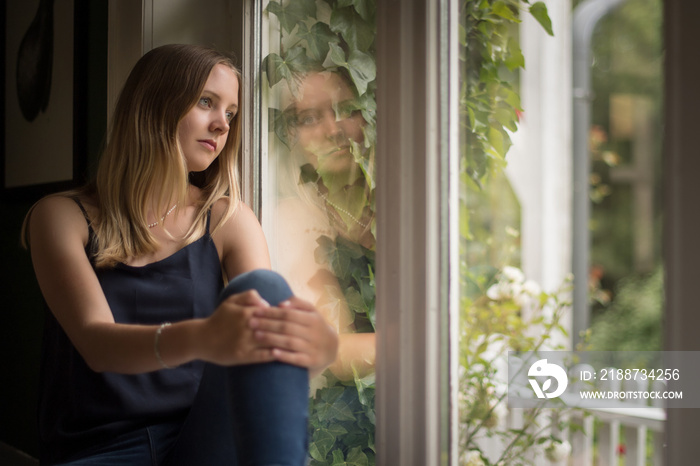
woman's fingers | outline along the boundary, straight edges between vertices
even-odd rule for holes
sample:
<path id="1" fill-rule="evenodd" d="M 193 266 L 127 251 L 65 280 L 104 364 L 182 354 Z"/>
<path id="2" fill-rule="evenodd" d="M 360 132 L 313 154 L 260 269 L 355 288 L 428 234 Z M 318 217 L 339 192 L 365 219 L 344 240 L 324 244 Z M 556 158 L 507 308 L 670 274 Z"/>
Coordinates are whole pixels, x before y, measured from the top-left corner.
<path id="1" fill-rule="evenodd" d="M 309 327 L 313 325 L 315 317 L 304 311 L 297 311 L 289 309 L 266 308 L 264 309 L 256 309 L 253 313 L 253 315 L 249 322 L 252 329 L 283 334 L 295 335 L 303 337 Z"/>
<path id="2" fill-rule="evenodd" d="M 293 297 L 272 308 L 256 291 L 252 290 L 227 297 L 211 319 L 212 327 L 219 332 L 215 339 L 219 345 L 218 358 L 227 359 L 230 364 L 237 364 L 261 362 L 276 360 L 316 370 L 326 367 L 335 359 L 338 343 L 337 332 L 325 320 L 309 302 Z"/>
<path id="3" fill-rule="evenodd" d="M 269 303 L 262 298 L 256 290 L 252 289 L 247 291 L 240 293 L 235 294 L 228 297 L 224 300 L 224 304 L 225 302 L 231 303 L 242 306 L 249 306 L 270 307 Z"/>
<path id="4" fill-rule="evenodd" d="M 282 350 L 300 352 L 312 350 L 310 343 L 305 338 L 298 336 L 292 336 L 284 334 L 260 331 L 259 330 L 254 332 L 254 337 L 256 341 L 264 347 L 281 349 Z"/>
<path id="5" fill-rule="evenodd" d="M 268 307 L 257 309 L 253 312 L 253 319 L 251 319 L 251 327 L 279 333 L 293 333 L 297 335 L 304 335 L 308 327 L 312 327 L 318 325 L 327 325 L 325 320 L 310 302 L 294 297 L 281 303 L 276 307 Z"/>
<path id="6" fill-rule="evenodd" d="M 302 366 L 314 370 L 322 369 L 334 361 L 337 353 L 338 341 L 337 333 L 316 310 L 313 305 L 297 298 L 291 298 L 277 307 L 261 308 L 256 309 L 250 322 L 251 328 L 255 328 L 255 336 L 257 340 L 273 347 L 273 354 L 277 360 L 288 363 Z"/>
<path id="7" fill-rule="evenodd" d="M 272 350 L 273 357 L 278 361 L 310 369 L 316 369 L 316 364 L 311 354 L 302 352 L 287 351 L 277 348 Z"/>
<path id="8" fill-rule="evenodd" d="M 251 290 L 233 295 L 225 299 L 212 315 L 207 319 L 206 334 L 203 339 L 204 343 L 207 348 L 204 359 L 222 365 L 231 365 L 273 361 L 272 346 L 256 339 L 250 326 L 250 321 L 255 311 L 269 305 L 255 291 Z"/>

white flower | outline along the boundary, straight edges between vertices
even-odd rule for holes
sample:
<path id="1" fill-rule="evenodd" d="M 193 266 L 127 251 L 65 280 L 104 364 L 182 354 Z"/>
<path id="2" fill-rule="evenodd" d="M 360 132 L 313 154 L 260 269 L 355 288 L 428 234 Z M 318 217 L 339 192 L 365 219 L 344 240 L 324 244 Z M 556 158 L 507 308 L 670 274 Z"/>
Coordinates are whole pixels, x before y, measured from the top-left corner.
<path id="1" fill-rule="evenodd" d="M 486 367 L 483 364 L 479 363 L 475 363 L 470 366 L 470 371 L 473 373 L 483 373 L 486 371 Z"/>
<path id="2" fill-rule="evenodd" d="M 554 462 L 559 462 L 564 460 L 568 458 L 570 454 L 572 449 L 571 445 L 567 440 L 562 442 L 554 442 L 549 445 L 545 450 L 545 455 L 548 460 Z"/>
<path id="3" fill-rule="evenodd" d="M 477 450 L 470 450 L 462 454 L 460 464 L 463 466 L 486 466 L 481 457 L 481 453 Z"/>
<path id="4" fill-rule="evenodd" d="M 510 298 L 510 293 L 507 284 L 499 282 L 493 285 L 488 289 L 486 294 L 488 298 L 492 300 L 497 301 Z"/>
<path id="5" fill-rule="evenodd" d="M 511 282 L 520 283 L 524 282 L 525 278 L 523 272 L 519 269 L 515 267 L 509 266 L 505 266 L 502 271 L 503 276 Z"/>
<path id="6" fill-rule="evenodd" d="M 513 302 L 521 308 L 524 308 L 530 305 L 532 298 L 526 291 L 523 286 L 524 285 L 514 283 L 512 286 L 512 296 Z"/>
<path id="7" fill-rule="evenodd" d="M 513 296 L 513 300 L 514 304 L 518 306 L 518 308 L 523 309 L 529 308 L 530 305 L 532 301 L 532 298 L 527 295 L 523 294 Z"/>
<path id="8" fill-rule="evenodd" d="M 527 280 L 523 285 L 522 289 L 526 293 L 533 297 L 538 297 L 541 293 L 541 288 L 538 283 L 532 280 Z"/>
<path id="9" fill-rule="evenodd" d="M 510 285 L 510 291 L 512 296 L 519 296 L 523 294 L 524 294 L 523 284 L 519 282 L 515 282 Z"/>

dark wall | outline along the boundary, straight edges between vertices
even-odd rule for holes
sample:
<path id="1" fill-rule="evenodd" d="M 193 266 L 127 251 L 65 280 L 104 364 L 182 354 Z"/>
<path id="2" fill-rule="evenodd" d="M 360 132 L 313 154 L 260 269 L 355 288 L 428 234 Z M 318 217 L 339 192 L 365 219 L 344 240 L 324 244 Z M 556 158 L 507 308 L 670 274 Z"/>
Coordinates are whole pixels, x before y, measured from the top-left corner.
<path id="1" fill-rule="evenodd" d="M 22 219 L 31 203 L 24 201 L 1 201 L 0 206 L 0 215 L 2 219 L 2 227 L 0 231 L 0 255 L 2 262 L 0 269 L 0 287 L 2 299 L 2 309 L 0 313 L 0 352 L 2 363 L 2 369 L 0 377 L 0 440 L 28 452 L 35 452 L 35 409 L 38 380 L 38 367 L 40 343 L 40 334 L 42 326 L 42 301 L 34 278 L 28 253 L 19 247 L 19 235 Z"/>
<path id="2" fill-rule="evenodd" d="M 38 286 L 34 277 L 29 253 L 20 247 L 20 230 L 24 216 L 33 203 L 42 196 L 52 191 L 51 187 L 31 190 L 3 192 L 0 199 L 0 442 L 6 443 L 36 456 L 38 447 L 36 429 L 36 403 L 38 387 L 38 374 L 44 307 Z M 75 141 L 81 145 L 78 180 L 83 181 L 89 177 L 93 171 L 104 140 L 106 123 L 107 67 L 107 0 L 75 0 L 76 10 L 76 29 L 81 28 L 84 48 L 84 76 L 81 85 L 86 88 L 87 104 L 83 112 L 76 115 L 75 125 L 82 125 L 84 141 Z M 5 0 L 0 0 L 0 19 L 4 18 Z M 0 112 L 4 112 L 4 99 L 0 106 Z M 4 138 L 0 147 L 4 150 Z"/>
<path id="3" fill-rule="evenodd" d="M 700 218 L 698 214 L 700 159 L 698 152 L 698 109 L 700 105 L 700 89 L 697 78 L 700 73 L 700 63 L 696 61 L 697 48 L 700 43 L 700 31 L 697 20 L 700 16 L 700 3 L 695 0 L 664 0 L 665 35 L 665 102 L 664 195 L 664 245 L 666 310 L 664 327 L 666 351 L 700 351 L 698 299 L 698 265 L 700 261 Z M 700 409 L 667 409 L 667 421 L 664 427 L 664 464 L 673 465 L 699 464 L 700 446 L 697 435 L 700 424 Z M 697 380 L 693 376 L 685 379 Z"/>

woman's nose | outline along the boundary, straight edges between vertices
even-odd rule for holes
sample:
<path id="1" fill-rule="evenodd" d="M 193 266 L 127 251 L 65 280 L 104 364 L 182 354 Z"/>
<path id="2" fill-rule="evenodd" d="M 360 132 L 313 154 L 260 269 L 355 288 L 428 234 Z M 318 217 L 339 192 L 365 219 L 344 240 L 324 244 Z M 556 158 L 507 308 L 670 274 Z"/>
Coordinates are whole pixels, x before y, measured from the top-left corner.
<path id="1" fill-rule="evenodd" d="M 337 142 L 342 141 L 345 137 L 344 131 L 341 122 L 336 118 L 335 112 L 332 112 L 326 116 L 326 134 L 328 138 L 332 140 Z"/>
<path id="2" fill-rule="evenodd" d="M 223 133 L 227 132 L 230 128 L 230 123 L 227 116 L 227 112 L 216 112 L 215 117 L 211 123 L 210 128 L 213 131 L 219 131 Z"/>

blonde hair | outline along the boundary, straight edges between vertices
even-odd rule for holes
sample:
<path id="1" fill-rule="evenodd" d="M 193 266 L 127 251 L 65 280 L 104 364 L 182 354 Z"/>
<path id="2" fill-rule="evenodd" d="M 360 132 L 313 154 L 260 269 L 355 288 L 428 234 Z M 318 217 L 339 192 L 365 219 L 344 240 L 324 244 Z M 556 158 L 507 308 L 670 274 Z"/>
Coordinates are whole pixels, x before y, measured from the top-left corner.
<path id="1" fill-rule="evenodd" d="M 231 58 L 215 50 L 198 46 L 173 44 L 159 47 L 148 52 L 134 66 L 122 90 L 116 105 L 106 147 L 100 160 L 94 184 L 79 191 L 84 194 L 93 194 L 99 208 L 97 216 L 91 220 L 97 241 L 94 263 L 98 267 L 109 267 L 133 257 L 139 257 L 156 251 L 159 246 L 158 240 L 149 232 L 147 216 L 149 211 L 166 213 L 174 201 L 178 207 L 185 205 L 190 180 L 185 159 L 178 140 L 178 126 L 181 120 L 198 101 L 211 71 L 218 64 L 226 65 L 234 71 L 239 81 L 238 98 L 241 103 L 241 77 Z M 185 244 L 193 242 L 205 233 L 208 213 L 215 202 L 223 198 L 227 200 L 225 212 L 213 228 L 213 233 L 233 215 L 240 197 L 237 176 L 237 157 L 241 136 L 240 109 L 231 122 L 227 140 L 220 154 L 204 172 L 197 174 L 197 183 L 203 194 L 194 222 L 185 235 Z"/>

